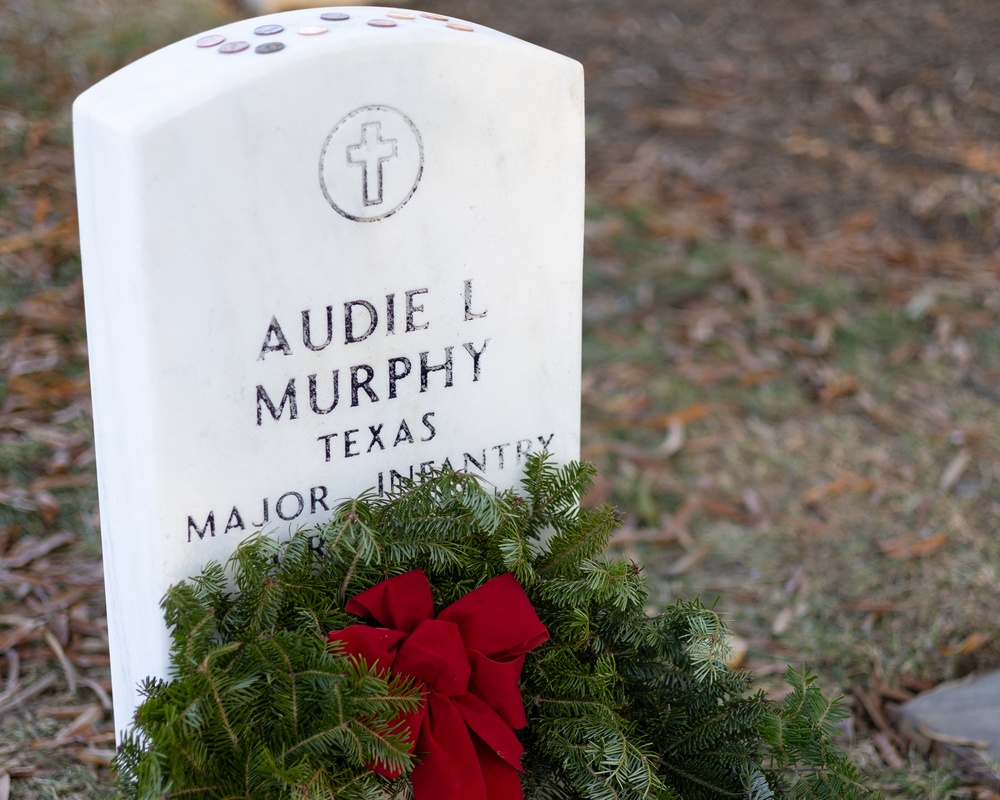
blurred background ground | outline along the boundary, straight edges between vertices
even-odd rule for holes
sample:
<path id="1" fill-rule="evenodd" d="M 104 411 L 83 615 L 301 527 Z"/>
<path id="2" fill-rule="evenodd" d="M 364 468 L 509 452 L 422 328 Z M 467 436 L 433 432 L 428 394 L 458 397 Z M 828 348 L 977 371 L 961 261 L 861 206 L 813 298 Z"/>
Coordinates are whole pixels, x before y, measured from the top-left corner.
<path id="1" fill-rule="evenodd" d="M 946 680 L 1000 667 L 1000 230 L 1000 6 L 971 0 L 632 0 L 628 2 L 439 0 L 430 10 L 486 24 L 572 56 L 585 66 L 588 96 L 588 206 L 584 310 L 584 454 L 602 474 L 590 501 L 615 502 L 628 516 L 615 550 L 644 564 L 656 604 L 699 594 L 726 612 L 744 662 L 776 694 L 785 664 L 811 663 L 831 691 L 844 693 L 855 713 L 845 734 L 874 785 L 899 798 L 992 798 L 998 788 L 982 763 L 921 756 L 893 722 L 895 705 Z M 85 87 L 147 51 L 245 13 L 228 1 L 186 0 L 168 4 L 119 0 L 0 0 L 0 798 L 97 798 L 111 793 L 106 765 L 113 751 L 106 640 L 71 154 L 70 102 Z"/>

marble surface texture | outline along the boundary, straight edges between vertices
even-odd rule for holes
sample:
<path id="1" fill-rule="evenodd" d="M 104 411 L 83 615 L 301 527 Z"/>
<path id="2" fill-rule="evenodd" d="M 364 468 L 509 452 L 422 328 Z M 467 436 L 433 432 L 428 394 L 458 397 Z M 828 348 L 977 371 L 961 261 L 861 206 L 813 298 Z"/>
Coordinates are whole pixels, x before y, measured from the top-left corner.
<path id="1" fill-rule="evenodd" d="M 563 461 L 578 457 L 583 196 L 583 79 L 578 63 L 472 23 L 403 10 L 336 6 L 277 14 L 229 25 L 171 45 L 114 74 L 80 96 L 73 112 L 117 729 L 128 724 L 142 677 L 166 674 L 167 638 L 158 604 L 169 585 L 228 555 L 260 527 L 279 537 L 323 519 L 339 500 L 371 488 L 388 490 L 425 469 L 446 466 L 475 470 L 500 489 L 517 485 L 526 454 L 546 447 Z"/>

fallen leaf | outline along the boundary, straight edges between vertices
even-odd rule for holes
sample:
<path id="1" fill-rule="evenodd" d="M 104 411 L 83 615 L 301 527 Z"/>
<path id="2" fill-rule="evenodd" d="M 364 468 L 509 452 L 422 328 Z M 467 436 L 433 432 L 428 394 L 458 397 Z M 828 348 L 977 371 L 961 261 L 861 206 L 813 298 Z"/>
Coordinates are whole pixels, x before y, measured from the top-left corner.
<path id="1" fill-rule="evenodd" d="M 865 208 L 854 213 L 841 223 L 839 231 L 843 234 L 850 234 L 862 232 L 868 230 L 876 224 L 879 216 L 877 211 L 872 208 Z"/>
<path id="2" fill-rule="evenodd" d="M 776 368 L 766 368 L 764 369 L 751 370 L 741 374 L 739 380 L 741 388 L 750 388 L 770 381 L 781 376 L 781 370 Z"/>
<path id="3" fill-rule="evenodd" d="M 896 420 L 891 413 L 879 407 L 874 398 L 868 391 L 860 391 L 857 395 L 856 399 L 858 404 L 861 408 L 869 417 L 873 421 L 890 432 L 894 432 L 898 430 L 899 426 Z"/>
<path id="4" fill-rule="evenodd" d="M 79 684 L 90 689 L 96 694 L 101 705 L 104 710 L 110 712 L 114 708 L 108 691 L 96 681 L 88 679 L 80 679 Z"/>
<path id="5" fill-rule="evenodd" d="M 50 631 L 46 631 L 44 637 L 46 642 L 53 652 L 63 669 L 67 682 L 68 690 L 71 695 L 75 695 L 77 686 L 77 679 L 75 670 L 58 639 Z"/>
<path id="6" fill-rule="evenodd" d="M 676 561 L 666 570 L 666 574 L 673 577 L 683 574 L 693 567 L 707 556 L 709 551 L 701 546 L 688 551 L 680 558 Z"/>
<path id="7" fill-rule="evenodd" d="M 676 106 L 667 108 L 644 108 L 635 110 L 631 116 L 638 121 L 664 128 L 683 128 L 702 127 L 705 122 L 705 114 L 701 108 L 688 106 Z"/>
<path id="8" fill-rule="evenodd" d="M 34 499 L 37 506 L 39 515 L 46 526 L 53 526 L 58 519 L 60 513 L 61 507 L 54 495 L 47 491 L 40 491 L 35 493 Z"/>
<path id="9" fill-rule="evenodd" d="M 0 568 L 13 569 L 21 568 L 46 555 L 56 549 L 75 541 L 76 537 L 72 534 L 67 532 L 61 532 L 42 539 L 27 538 L 15 545 L 4 558 L 0 559 Z"/>
<path id="10" fill-rule="evenodd" d="M 928 691 L 937 687 L 939 682 L 908 673 L 903 673 L 898 676 L 899 681 L 905 688 L 917 694 Z"/>
<path id="11" fill-rule="evenodd" d="M 8 698 L 0 699 L 0 712 L 6 712 L 15 709 L 23 703 L 41 693 L 51 686 L 58 678 L 55 674 L 50 672 L 45 675 L 35 683 L 27 687 L 20 692 Z"/>
<path id="12" fill-rule="evenodd" d="M 675 419 L 670 422 L 668 429 L 668 434 L 660 446 L 660 451 L 667 457 L 674 455 L 683 448 L 685 440 L 685 428 L 683 423 Z"/>
<path id="13" fill-rule="evenodd" d="M 823 404 L 828 404 L 838 398 L 854 394 L 858 391 L 859 385 L 857 378 L 853 375 L 847 374 L 835 376 L 823 386 L 819 393 L 819 398 Z"/>
<path id="14" fill-rule="evenodd" d="M 782 609 L 775 618 L 772 624 L 772 633 L 776 636 L 781 636 L 788 630 L 794 617 L 794 612 L 793 607 L 789 606 Z"/>
<path id="15" fill-rule="evenodd" d="M 939 533 L 925 538 L 915 534 L 908 534 L 878 542 L 878 548 L 886 556 L 897 558 L 913 558 L 928 555 L 939 550 L 947 544 L 950 538 L 944 533 Z"/>
<path id="16" fill-rule="evenodd" d="M 649 405 L 649 397 L 643 392 L 623 392 L 600 401 L 601 410 L 606 413 L 618 417 L 634 417 Z"/>
<path id="17" fill-rule="evenodd" d="M 40 620 L 29 620 L 13 629 L 0 634 L 0 652 L 6 651 L 26 641 L 34 640 L 40 634 L 43 629 L 43 622 Z"/>
<path id="18" fill-rule="evenodd" d="M 745 291 L 750 302 L 751 311 L 755 314 L 766 314 L 768 303 L 767 294 L 762 279 L 747 263 L 740 261 L 735 261 L 730 266 L 733 282 Z"/>
<path id="19" fill-rule="evenodd" d="M 643 420 L 642 425 L 646 427 L 668 427 L 674 423 L 687 425 L 705 418 L 710 414 L 710 406 L 706 403 L 697 403 L 681 409 L 663 414 L 656 415 Z"/>
<path id="20" fill-rule="evenodd" d="M 643 448 L 626 442 L 614 441 L 609 444 L 609 451 L 630 462 L 646 469 L 669 469 L 669 465 L 662 455 L 651 453 Z"/>
<path id="21" fill-rule="evenodd" d="M 638 543 L 659 545 L 675 544 L 679 539 L 673 531 L 657 529 L 639 529 L 633 525 L 627 525 L 614 533 L 609 542 L 608 547 L 623 547 Z"/>
<path id="22" fill-rule="evenodd" d="M 746 519 L 747 514 L 743 509 L 726 501 L 706 496 L 701 498 L 701 508 L 708 514 L 738 521 L 742 521 Z"/>
<path id="23" fill-rule="evenodd" d="M 749 641 L 743 637 L 736 635 L 730 635 L 728 642 L 730 650 L 730 655 L 727 661 L 727 665 L 732 669 L 740 669 L 744 663 L 750 647 Z"/>
<path id="24" fill-rule="evenodd" d="M 744 507 L 751 517 L 758 518 L 763 516 L 765 512 L 765 508 L 758 492 L 751 488 L 746 488 L 743 493 L 743 503 Z"/>
<path id="25" fill-rule="evenodd" d="M 968 450 L 962 449 L 949 463 L 943 472 L 939 484 L 940 491 L 947 493 L 956 484 L 971 462 L 971 456 Z"/>
<path id="26" fill-rule="evenodd" d="M 870 479 L 850 474 L 843 474 L 833 480 L 813 487 L 804 492 L 801 498 L 802 504 L 806 506 L 815 506 L 831 497 L 849 492 L 870 492 L 876 488 L 875 482 Z"/>
<path id="27" fill-rule="evenodd" d="M 872 732 L 872 739 L 878 751 L 886 765 L 892 769 L 902 769 L 906 764 L 887 735 L 879 731 Z"/>
<path id="28" fill-rule="evenodd" d="M 32 215 L 32 226 L 37 228 L 43 225 L 51 210 L 51 197 L 47 194 L 43 194 L 36 199 L 35 206 Z"/>
<path id="29" fill-rule="evenodd" d="M 77 751 L 73 754 L 76 759 L 91 766 L 98 767 L 108 766 L 111 762 L 117 752 L 112 749 L 106 749 L 86 748 Z"/>
<path id="30" fill-rule="evenodd" d="M 38 746 L 43 746 L 53 748 L 60 747 L 73 742 L 85 732 L 92 729 L 94 725 L 102 719 L 104 713 L 100 705 L 94 704 L 87 707 L 68 724 L 49 740 L 34 742 Z"/>
<path id="31" fill-rule="evenodd" d="M 21 251 L 35 246 L 48 245 L 58 241 L 68 233 L 76 232 L 77 221 L 74 217 L 60 220 L 50 224 L 37 227 L 29 231 L 8 236 L 0 239 L 0 254 L 7 254 Z"/>
<path id="32" fill-rule="evenodd" d="M 74 488 L 90 484 L 93 480 L 92 476 L 87 474 L 76 474 L 72 475 L 60 475 L 41 477 L 33 481 L 28 487 L 28 491 L 33 494 L 39 492 L 56 489 Z"/>
<path id="33" fill-rule="evenodd" d="M 948 656 L 961 655 L 969 655 L 977 651 L 990 642 L 994 637 L 990 634 L 979 632 L 973 632 L 966 637 L 959 645 L 953 647 L 947 646 L 938 649 L 941 653 Z"/>
<path id="34" fill-rule="evenodd" d="M 790 153 L 794 155 L 806 155 L 812 158 L 821 159 L 828 157 L 831 152 L 830 144 L 826 141 L 820 138 L 815 138 L 802 134 L 795 134 L 786 138 L 783 142 L 785 149 Z"/>
<path id="35" fill-rule="evenodd" d="M 904 604 L 889 600 L 865 599 L 847 601 L 842 604 L 843 609 L 849 611 L 863 611 L 878 614 L 883 614 L 895 611 L 915 608 L 915 604 Z"/>
<path id="36" fill-rule="evenodd" d="M 85 395 L 90 391 L 89 378 L 85 376 L 73 379 L 67 379 L 62 371 L 54 370 L 47 373 L 33 373 L 30 377 L 26 375 L 12 376 L 8 384 L 9 393 L 5 409 L 6 411 L 38 407 L 42 405 L 64 406 L 72 400 Z"/>

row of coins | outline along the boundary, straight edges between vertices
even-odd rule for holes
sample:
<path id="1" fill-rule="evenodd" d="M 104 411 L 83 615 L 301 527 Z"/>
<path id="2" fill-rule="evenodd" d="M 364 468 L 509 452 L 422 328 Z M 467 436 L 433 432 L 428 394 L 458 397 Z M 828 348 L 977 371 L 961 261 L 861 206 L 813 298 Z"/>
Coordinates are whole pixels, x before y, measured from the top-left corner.
<path id="1" fill-rule="evenodd" d="M 245 41 L 227 41 L 225 36 L 218 34 L 211 34 L 199 38 L 195 43 L 197 47 L 206 49 L 218 47 L 218 53 L 231 54 L 241 52 L 250 48 L 250 43 Z M 378 28 L 390 28 L 397 26 L 397 20 L 414 20 L 418 17 L 413 13 L 401 11 L 390 11 L 385 13 L 385 17 L 368 20 L 367 25 Z M 447 16 L 426 12 L 419 15 L 424 18 L 445 22 L 448 28 L 459 31 L 472 32 L 474 28 L 463 23 L 450 21 Z M 325 25 L 314 24 L 300 26 L 296 32 L 304 37 L 325 34 L 329 30 Z M 256 36 L 273 36 L 284 32 L 285 28 L 279 24 L 266 24 L 253 29 Z M 270 41 L 261 44 L 254 48 L 254 52 L 261 54 L 277 52 L 285 48 L 284 42 Z M 350 19 L 350 15 L 342 12 L 326 12 L 319 17 L 324 21 L 338 22 Z"/>

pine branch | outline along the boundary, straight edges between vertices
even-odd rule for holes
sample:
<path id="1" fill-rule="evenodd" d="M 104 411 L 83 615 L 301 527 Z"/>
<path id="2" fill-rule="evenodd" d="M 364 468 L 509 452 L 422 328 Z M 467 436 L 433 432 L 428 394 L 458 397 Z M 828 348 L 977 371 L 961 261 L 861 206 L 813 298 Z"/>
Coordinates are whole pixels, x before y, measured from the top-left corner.
<path id="1" fill-rule="evenodd" d="M 717 614 L 697 601 L 677 601 L 656 618 L 645 615 L 648 596 L 643 578 L 632 564 L 606 558 L 602 552 L 621 517 L 611 508 L 580 510 L 579 500 L 593 479 L 593 468 L 582 463 L 559 467 L 545 454 L 528 457 L 521 494 L 492 492 L 474 475 L 440 472 L 383 498 L 370 493 L 337 505 L 328 523 L 279 543 L 262 536 L 243 542 L 226 566 L 208 564 L 202 574 L 169 590 L 162 606 L 171 632 L 172 681 L 145 681 L 144 700 L 116 758 L 122 794 L 134 798 L 294 800 L 379 800 L 409 788 L 407 775 L 414 761 L 397 720 L 418 708 L 423 690 L 414 682 L 377 671 L 327 645 L 326 633 L 360 622 L 344 609 L 347 599 L 391 576 L 418 568 L 427 575 L 437 611 L 498 575 L 513 572 L 549 631 L 550 640 L 527 655 L 520 683 L 529 724 L 523 731 L 526 800 L 694 800 L 709 797 L 871 799 L 855 768 L 834 743 L 835 724 L 845 713 L 839 702 L 824 696 L 809 673 L 788 672 L 791 691 L 780 707 L 751 692 L 751 676 L 727 667 L 727 628 Z M 404 770 L 402 778 L 390 782 L 366 768 L 375 761 Z"/>

